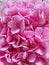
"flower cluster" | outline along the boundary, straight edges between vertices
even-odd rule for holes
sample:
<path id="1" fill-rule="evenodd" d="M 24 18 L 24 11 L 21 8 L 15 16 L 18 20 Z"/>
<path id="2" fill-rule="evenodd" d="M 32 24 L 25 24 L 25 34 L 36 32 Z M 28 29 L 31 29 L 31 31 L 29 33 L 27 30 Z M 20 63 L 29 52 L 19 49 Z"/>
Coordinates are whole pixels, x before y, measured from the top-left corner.
<path id="1" fill-rule="evenodd" d="M 14 0 L 9 0 L 5 3 L 3 3 L 5 4 L 1 6 L 0 4 L 0 65 L 15 65 L 13 64 L 18 65 L 49 65 L 49 3 L 45 1 L 39 0 L 16 0 L 18 1 Z"/>

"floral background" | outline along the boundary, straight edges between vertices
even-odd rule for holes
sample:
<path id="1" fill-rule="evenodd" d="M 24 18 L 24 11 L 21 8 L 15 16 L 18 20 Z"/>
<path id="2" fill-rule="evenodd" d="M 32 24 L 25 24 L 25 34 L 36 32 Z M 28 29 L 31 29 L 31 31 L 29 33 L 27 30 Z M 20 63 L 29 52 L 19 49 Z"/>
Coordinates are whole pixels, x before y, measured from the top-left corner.
<path id="1" fill-rule="evenodd" d="M 49 0 L 0 0 L 0 65 L 49 65 Z"/>

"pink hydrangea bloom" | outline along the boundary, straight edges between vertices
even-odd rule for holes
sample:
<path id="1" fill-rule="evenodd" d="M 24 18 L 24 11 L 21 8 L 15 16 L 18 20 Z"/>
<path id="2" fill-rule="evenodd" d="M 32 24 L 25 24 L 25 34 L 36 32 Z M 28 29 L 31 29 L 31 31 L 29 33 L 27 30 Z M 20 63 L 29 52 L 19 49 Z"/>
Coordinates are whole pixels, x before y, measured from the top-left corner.
<path id="1" fill-rule="evenodd" d="M 0 3 L 0 65 L 49 65 L 49 2 L 47 2 L 44 0 L 9 0 L 5 2 L 4 1 L 1 5 Z"/>

